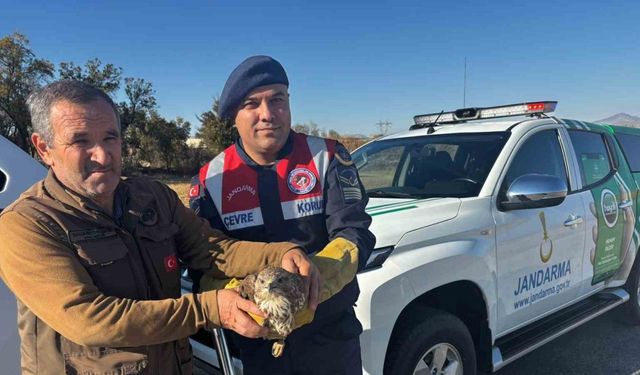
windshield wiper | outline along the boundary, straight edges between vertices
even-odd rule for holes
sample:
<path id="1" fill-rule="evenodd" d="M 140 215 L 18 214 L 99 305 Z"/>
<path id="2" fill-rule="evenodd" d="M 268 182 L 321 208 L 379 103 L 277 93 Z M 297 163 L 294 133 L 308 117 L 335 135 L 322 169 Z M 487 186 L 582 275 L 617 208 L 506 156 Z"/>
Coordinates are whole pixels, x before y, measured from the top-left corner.
<path id="1" fill-rule="evenodd" d="M 371 190 L 366 192 L 369 197 L 391 198 L 412 198 L 413 196 L 412 194 L 401 192 L 392 192 L 381 190 Z"/>

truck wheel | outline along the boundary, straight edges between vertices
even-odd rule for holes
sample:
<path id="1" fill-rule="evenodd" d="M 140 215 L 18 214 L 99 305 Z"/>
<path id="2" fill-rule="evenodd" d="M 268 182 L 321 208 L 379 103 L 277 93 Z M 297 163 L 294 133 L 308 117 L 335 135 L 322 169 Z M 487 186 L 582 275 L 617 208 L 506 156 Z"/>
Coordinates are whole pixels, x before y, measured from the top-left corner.
<path id="1" fill-rule="evenodd" d="M 624 288 L 630 294 L 630 298 L 628 302 L 620 306 L 620 307 L 617 311 L 617 319 L 624 323 L 631 325 L 640 325 L 640 251 L 636 256 L 633 266 L 626 284 Z"/>
<path id="2" fill-rule="evenodd" d="M 396 337 L 391 344 L 385 370 L 385 375 L 476 375 L 476 357 L 472 338 L 465 324 L 457 317 L 449 313 L 433 309 L 420 309 L 418 314 L 412 314 L 420 319 L 413 319 L 413 324 L 403 324 L 404 328 Z"/>

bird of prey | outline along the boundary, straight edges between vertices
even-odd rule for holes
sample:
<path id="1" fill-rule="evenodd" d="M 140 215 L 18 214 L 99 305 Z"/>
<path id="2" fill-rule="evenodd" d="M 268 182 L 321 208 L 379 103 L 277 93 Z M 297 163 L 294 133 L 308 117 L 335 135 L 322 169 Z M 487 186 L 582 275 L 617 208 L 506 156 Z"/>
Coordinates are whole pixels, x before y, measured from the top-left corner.
<path id="1" fill-rule="evenodd" d="M 305 307 L 307 303 L 307 297 L 304 290 L 303 278 L 299 275 L 291 273 L 279 267 L 267 267 L 258 273 L 247 276 L 240 284 L 239 291 L 243 297 L 252 301 L 268 316 L 265 324 L 278 339 L 273 345 L 271 354 L 275 357 L 280 357 L 284 349 L 284 340 L 292 331 L 295 323 L 294 314 Z"/>

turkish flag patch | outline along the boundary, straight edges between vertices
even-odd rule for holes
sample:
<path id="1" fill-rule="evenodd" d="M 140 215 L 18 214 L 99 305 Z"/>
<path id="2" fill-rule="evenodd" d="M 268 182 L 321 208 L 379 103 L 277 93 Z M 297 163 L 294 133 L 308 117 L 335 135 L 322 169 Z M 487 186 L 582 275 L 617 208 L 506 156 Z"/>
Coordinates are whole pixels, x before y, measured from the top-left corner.
<path id="1" fill-rule="evenodd" d="M 189 191 L 188 195 L 189 199 L 198 197 L 200 193 L 200 186 L 201 185 L 197 184 L 191 187 Z"/>
<path id="2" fill-rule="evenodd" d="M 178 260 L 175 254 L 170 255 L 164 258 L 164 265 L 166 272 L 172 272 L 178 269 Z"/>

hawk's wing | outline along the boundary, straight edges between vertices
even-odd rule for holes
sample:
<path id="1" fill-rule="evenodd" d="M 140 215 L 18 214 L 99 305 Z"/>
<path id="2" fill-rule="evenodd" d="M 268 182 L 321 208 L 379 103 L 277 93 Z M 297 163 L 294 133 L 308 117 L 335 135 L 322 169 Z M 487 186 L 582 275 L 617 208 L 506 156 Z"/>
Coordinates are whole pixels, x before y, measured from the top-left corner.
<path id="1" fill-rule="evenodd" d="M 254 296 L 255 294 L 255 287 L 256 275 L 252 274 L 243 279 L 239 287 L 239 292 L 242 297 L 251 301 L 255 302 Z"/>
<path id="2" fill-rule="evenodd" d="M 289 298 L 293 308 L 294 313 L 300 310 L 305 307 L 307 303 L 307 299 L 304 290 L 304 283 L 303 279 L 300 275 L 296 274 L 292 274 L 292 281 L 291 290 L 289 294 Z"/>

